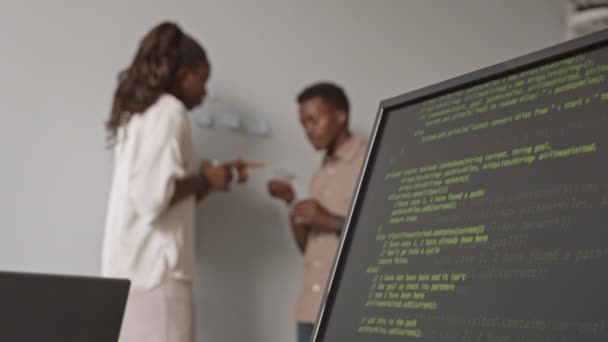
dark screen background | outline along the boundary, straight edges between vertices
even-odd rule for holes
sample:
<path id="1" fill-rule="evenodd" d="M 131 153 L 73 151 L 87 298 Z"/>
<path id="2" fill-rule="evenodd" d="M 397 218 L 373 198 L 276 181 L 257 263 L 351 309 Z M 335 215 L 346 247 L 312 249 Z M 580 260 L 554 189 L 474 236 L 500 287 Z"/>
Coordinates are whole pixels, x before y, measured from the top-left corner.
<path id="1" fill-rule="evenodd" d="M 407 341 L 530 341 L 607 341 L 608 271 L 608 87 L 607 80 L 608 48 L 601 48 L 557 62 L 498 79 L 490 83 L 391 111 L 386 118 L 364 192 L 359 195 L 359 214 L 349 230 L 354 233 L 322 342 Z M 457 232 L 462 227 L 477 227 L 477 233 Z M 405 236 L 405 232 L 427 232 L 426 237 Z M 425 187 L 429 179 L 436 183 Z M 407 214 L 395 214 L 397 208 Z"/>

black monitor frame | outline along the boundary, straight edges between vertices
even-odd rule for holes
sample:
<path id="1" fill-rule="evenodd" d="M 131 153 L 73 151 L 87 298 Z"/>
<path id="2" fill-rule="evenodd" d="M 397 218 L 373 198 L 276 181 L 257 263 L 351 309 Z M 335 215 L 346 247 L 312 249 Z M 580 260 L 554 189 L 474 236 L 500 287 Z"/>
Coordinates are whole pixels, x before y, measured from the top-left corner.
<path id="1" fill-rule="evenodd" d="M 381 101 L 372 131 L 363 166 L 360 172 L 355 193 L 349 209 L 345 226 L 338 250 L 324 295 L 324 299 L 314 329 L 312 342 L 325 342 L 325 333 L 332 310 L 339 285 L 354 234 L 362 202 L 361 198 L 366 191 L 377 154 L 380 138 L 383 134 L 387 116 L 394 110 L 432 98 L 454 92 L 512 74 L 608 45 L 608 28 L 594 33 L 559 44 L 516 58 L 457 77 L 407 93 Z"/>
<path id="2" fill-rule="evenodd" d="M 64 342 L 79 341 L 101 342 L 118 341 L 131 282 L 126 279 L 100 277 L 0 271 L 0 320 L 2 324 L 0 331 L 0 341 L 60 341 Z"/>

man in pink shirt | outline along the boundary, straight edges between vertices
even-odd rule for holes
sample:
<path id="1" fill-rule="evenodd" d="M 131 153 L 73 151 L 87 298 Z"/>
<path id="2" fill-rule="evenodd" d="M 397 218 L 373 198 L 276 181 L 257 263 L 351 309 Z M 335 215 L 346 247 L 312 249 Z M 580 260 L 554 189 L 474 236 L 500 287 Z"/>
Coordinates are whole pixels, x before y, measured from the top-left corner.
<path id="1" fill-rule="evenodd" d="M 318 151 L 326 153 L 319 169 L 312 177 L 310 189 L 310 198 L 296 201 L 295 189 L 285 180 L 273 179 L 268 184 L 269 191 L 272 196 L 293 205 L 291 212 L 291 224 L 294 238 L 305 259 L 305 268 L 296 311 L 298 334 L 298 342 L 310 342 L 313 328 L 321 303 L 323 294 L 331 269 L 338 245 L 339 239 L 365 155 L 367 145 L 365 140 L 352 134 L 348 127 L 349 111 L 349 102 L 344 92 L 339 86 L 329 83 L 317 83 L 303 90 L 297 98 L 300 122 L 312 146 Z"/>

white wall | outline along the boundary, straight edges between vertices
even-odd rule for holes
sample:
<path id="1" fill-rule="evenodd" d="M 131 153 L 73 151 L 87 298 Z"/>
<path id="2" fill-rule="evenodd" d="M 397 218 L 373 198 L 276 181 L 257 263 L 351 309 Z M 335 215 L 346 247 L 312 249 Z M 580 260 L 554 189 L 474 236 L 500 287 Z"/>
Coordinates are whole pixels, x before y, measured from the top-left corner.
<path id="1" fill-rule="evenodd" d="M 97 1 L 68 0 L 1 0 L 0 5 L 1 76 L 0 173 L 0 269 L 87 274 L 98 274 L 101 236 L 111 169 L 109 153 L 105 149 L 102 124 L 108 111 L 117 71 L 128 63 L 140 36 L 160 19 L 176 19 L 205 45 L 211 57 L 219 97 L 243 111 L 265 116 L 273 124 L 271 139 L 248 138 L 228 133 L 195 129 L 197 143 L 205 157 L 227 158 L 240 153 L 251 158 L 267 161 L 270 165 L 287 167 L 297 172 L 299 188 L 306 189 L 307 177 L 320 161 L 308 145 L 296 119 L 294 97 L 302 87 L 321 78 L 343 83 L 353 103 L 353 125 L 359 132 L 368 133 L 380 100 L 556 43 L 563 37 L 562 1 L 558 0 L 334 0 L 295 1 L 291 0 L 188 0 L 158 1 L 111 0 Z M 266 198 L 264 185 L 268 172 L 254 174 L 251 183 L 227 195 L 214 196 L 200 209 L 199 253 L 200 277 L 197 287 L 200 341 L 290 341 L 294 334 L 292 312 L 299 279 L 300 260 L 287 229 L 284 207 Z"/>

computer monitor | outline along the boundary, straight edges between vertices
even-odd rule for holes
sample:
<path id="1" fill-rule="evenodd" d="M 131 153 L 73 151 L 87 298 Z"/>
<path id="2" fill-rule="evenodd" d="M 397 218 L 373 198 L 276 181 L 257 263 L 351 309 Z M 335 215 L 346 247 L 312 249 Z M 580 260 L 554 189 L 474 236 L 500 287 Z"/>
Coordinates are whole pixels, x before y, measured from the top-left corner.
<path id="1" fill-rule="evenodd" d="M 129 281 L 116 279 L 5 272 L 0 272 L 0 341 L 23 342 L 45 341 L 50 342 L 116 342 L 118 339 L 129 288 Z"/>
<path id="2" fill-rule="evenodd" d="M 347 221 L 347 225 L 314 334 L 314 342 L 421 341 L 523 342 L 608 341 L 608 31 L 602 31 L 381 102 L 366 159 Z"/>

